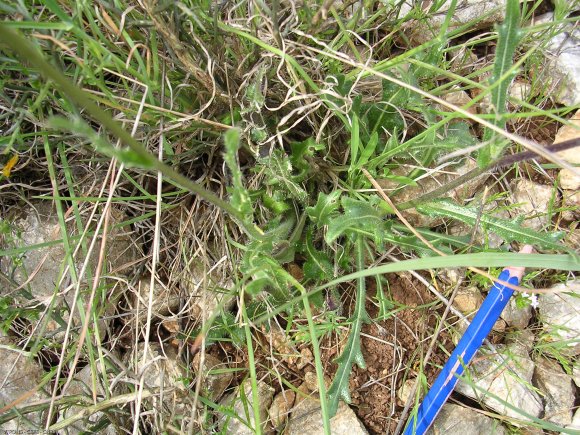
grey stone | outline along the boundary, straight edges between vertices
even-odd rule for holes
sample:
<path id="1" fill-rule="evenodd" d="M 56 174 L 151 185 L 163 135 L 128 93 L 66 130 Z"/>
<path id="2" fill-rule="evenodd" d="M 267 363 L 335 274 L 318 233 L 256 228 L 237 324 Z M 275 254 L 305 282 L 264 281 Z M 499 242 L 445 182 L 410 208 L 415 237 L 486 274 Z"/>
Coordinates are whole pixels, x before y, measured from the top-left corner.
<path id="1" fill-rule="evenodd" d="M 571 377 L 565 373 L 558 363 L 545 358 L 538 358 L 535 362 L 535 366 L 534 379 L 535 383 L 540 390 L 543 396 L 545 405 L 544 412 L 544 419 L 558 425 L 563 426 L 571 424 L 572 420 L 572 407 L 574 406 L 575 394 L 575 390 L 573 386 Z"/>
<path id="2" fill-rule="evenodd" d="M 233 373 L 223 369 L 227 369 L 227 365 L 223 363 L 216 357 L 210 354 L 205 354 L 203 360 L 203 365 L 201 371 L 203 390 L 211 400 L 216 401 L 220 399 L 226 389 L 230 384 L 233 378 Z M 199 375 L 199 370 L 201 357 L 201 353 L 197 353 L 193 361 L 193 368 Z"/>
<path id="3" fill-rule="evenodd" d="M 221 264 L 211 265 L 211 267 L 204 267 L 197 263 L 192 263 L 186 266 L 178 277 L 177 281 L 183 294 L 187 295 L 187 304 L 193 308 L 190 312 L 192 316 L 205 320 L 209 319 L 219 305 L 223 303 L 223 309 L 227 310 L 232 307 L 235 302 L 235 298 L 228 297 L 228 290 L 232 288 L 233 284 L 230 278 L 232 272 L 227 263 L 223 262 Z"/>
<path id="4" fill-rule="evenodd" d="M 428 435 L 472 435 L 487 434 L 504 435 L 506 431 L 499 421 L 484 415 L 469 408 L 449 403 L 447 403 L 442 408 L 435 420 L 432 426 L 427 432 Z"/>
<path id="5" fill-rule="evenodd" d="M 539 417 L 543 409 L 540 398 L 534 390 L 531 383 L 534 370 L 534 363 L 529 357 L 527 347 L 519 343 L 512 343 L 508 346 L 502 345 L 496 345 L 499 355 L 491 354 L 484 354 L 480 351 L 467 371 L 469 375 L 464 374 L 465 381 L 461 379 L 457 384 L 456 391 L 481 402 L 498 413 L 515 419 L 513 423 L 518 424 L 517 420 L 526 420 L 525 416 L 505 405 L 506 402 L 532 416 Z M 475 385 L 470 385 L 467 380 Z M 497 399 L 488 393 L 498 397 Z"/>
<path id="6" fill-rule="evenodd" d="M 559 351 L 571 355 L 580 355 L 580 280 L 575 280 L 565 283 L 561 283 L 556 285 L 551 288 L 552 292 L 539 295 L 538 300 L 539 317 L 543 324 L 543 331 L 546 341 L 552 341 L 555 345 L 560 341 Z"/>
<path id="7" fill-rule="evenodd" d="M 514 81 L 510 86 L 508 90 L 509 97 L 517 100 L 526 101 L 531 94 L 532 88 L 530 84 L 526 82 L 518 81 Z"/>
<path id="8" fill-rule="evenodd" d="M 573 23 L 555 23 L 554 20 L 554 14 L 550 12 L 539 17 L 534 20 L 534 24 L 554 23 L 553 36 L 543 48 L 544 50 L 546 61 L 542 70 L 548 75 L 548 80 L 555 89 L 555 101 L 566 106 L 572 106 L 580 104 L 580 32 Z"/>
<path id="9" fill-rule="evenodd" d="M 472 101 L 472 99 L 469 94 L 465 91 L 461 90 L 453 90 L 442 97 L 446 102 L 454 105 L 461 108 Z M 472 105 L 464 109 L 468 112 L 473 114 L 477 114 L 476 105 Z M 445 106 L 441 106 L 440 109 L 443 111 L 450 112 L 453 110 Z"/>
<path id="10" fill-rule="evenodd" d="M 305 386 L 309 392 L 318 392 L 319 388 L 319 384 L 317 374 L 313 371 L 309 371 L 304 374 L 304 381 L 303 386 Z M 331 379 L 325 374 L 324 379 L 325 385 L 327 389 L 330 388 L 331 383 Z"/>
<path id="11" fill-rule="evenodd" d="M 282 429 L 287 420 L 295 401 L 296 393 L 290 390 L 285 390 L 275 396 L 268 412 L 272 426 L 278 431 Z"/>
<path id="12" fill-rule="evenodd" d="M 562 212 L 562 218 L 569 221 L 580 220 L 580 190 L 578 191 L 564 191 L 562 199 L 562 206 L 570 209 Z M 560 171 L 561 175 L 564 170 L 564 169 Z"/>
<path id="13" fill-rule="evenodd" d="M 401 386 L 397 391 L 397 397 L 402 405 L 404 406 L 408 401 L 417 381 L 416 378 L 410 378 L 405 380 Z"/>
<path id="14" fill-rule="evenodd" d="M 11 342 L 10 338 L 7 333 L 6 334 L 2 328 L 0 328 L 0 345 L 7 345 Z"/>
<path id="15" fill-rule="evenodd" d="M 0 348 L 0 408 L 20 398 L 24 395 L 32 391 L 37 390 L 33 394 L 17 406 L 17 409 L 22 409 L 31 404 L 47 397 L 42 390 L 36 389 L 41 382 L 43 374 L 43 370 L 37 362 L 29 359 L 30 358 L 7 340 Z M 0 425 L 0 429 L 7 431 L 24 430 L 34 426 L 43 424 L 42 419 L 43 415 L 42 411 L 24 414 L 22 418 L 17 416 L 5 423 Z"/>
<path id="16" fill-rule="evenodd" d="M 28 284 L 34 297 L 40 302 L 46 303 L 52 296 L 57 285 L 61 266 L 65 261 L 65 251 L 62 239 L 61 229 L 55 209 L 50 201 L 33 201 L 31 206 L 25 207 L 14 216 L 15 242 L 19 247 L 26 248 L 44 244 L 49 245 L 29 249 L 24 254 L 20 265 L 7 261 L 2 263 L 4 271 L 9 273 L 18 284 L 23 284 L 32 273 L 37 272 Z M 124 214 L 115 209 L 111 209 L 111 214 L 105 259 L 105 265 L 109 271 L 116 269 L 125 264 L 130 263 L 137 257 L 131 236 L 126 230 L 119 230 L 114 227 L 125 219 Z M 98 258 L 98 242 L 88 261 L 92 270 L 96 266 Z M 85 259 L 80 253 L 76 258 L 76 272 L 80 272 Z M 69 237 L 77 233 L 75 226 L 67 222 L 66 226 Z"/>
<path id="17" fill-rule="evenodd" d="M 532 315 L 532 308 L 530 305 L 520 308 L 517 306 L 516 299 L 512 297 L 502 312 L 501 317 L 510 327 L 518 329 L 523 329 L 527 327 L 531 319 Z"/>
<path id="18" fill-rule="evenodd" d="M 152 301 L 151 305 L 153 318 L 169 318 L 176 315 L 179 312 L 181 301 L 187 298 L 182 298 L 178 289 L 174 286 L 170 287 L 156 281 L 153 286 Z M 138 314 L 139 324 L 143 324 L 147 321 L 147 317 L 149 301 L 149 295 L 151 287 L 151 281 L 150 277 L 145 277 L 139 281 L 134 292 L 132 311 L 136 313 L 138 308 Z"/>
<path id="19" fill-rule="evenodd" d="M 157 389 L 161 388 L 168 389 L 174 388 L 177 390 L 185 391 L 188 387 L 183 384 L 183 380 L 186 376 L 185 366 L 179 358 L 177 352 L 173 347 L 169 346 L 162 347 L 159 343 L 150 343 L 146 358 L 145 357 L 145 343 L 139 343 L 135 351 L 136 355 L 127 354 L 125 360 L 139 378 L 144 372 L 144 382 L 147 387 L 151 389 Z"/>
<path id="20" fill-rule="evenodd" d="M 556 204 L 558 198 L 554 194 L 552 187 L 538 184 L 524 178 L 521 178 L 512 185 L 513 197 L 513 202 L 518 205 L 515 209 L 517 214 L 525 217 L 522 226 L 536 230 L 541 230 L 549 224 L 549 217 L 548 213 L 551 203 Z"/>
<path id="21" fill-rule="evenodd" d="M 254 428 L 256 424 L 253 405 L 253 396 L 251 383 L 251 379 L 246 379 L 233 393 L 225 397 L 219 404 L 233 409 L 233 413 L 239 416 L 240 419 L 223 416 L 219 419 L 218 425 L 222 431 L 229 434 L 246 435 L 252 435 L 256 433 Z M 258 381 L 257 386 L 258 402 L 258 414 L 261 422 L 262 432 L 265 432 L 268 426 L 268 410 L 272 402 L 274 393 L 274 389 L 262 381 Z M 250 427 L 243 423 L 241 420 L 249 422 Z M 240 391 L 243 391 L 245 400 L 243 400 Z"/>
<path id="22" fill-rule="evenodd" d="M 78 373 L 74 377 L 66 391 L 66 396 L 83 396 L 91 405 L 93 399 L 91 366 L 87 365 Z M 62 430 L 62 432 L 71 435 L 76 435 L 84 433 L 99 422 L 106 415 L 102 412 L 97 412 L 73 423 Z M 63 410 L 61 417 L 62 421 L 83 411 L 87 407 L 77 406 L 72 406 Z M 98 402 L 104 400 L 105 394 L 103 387 L 100 381 L 103 376 L 99 371 L 97 377 L 96 394 Z M 107 435 L 113 435 L 118 433 L 113 424 L 109 423 L 105 429 L 100 429 L 100 433 Z"/>
<path id="23" fill-rule="evenodd" d="M 577 408 L 573 416 L 571 424 L 566 427 L 566 429 L 579 430 L 580 432 L 580 408 Z"/>
<path id="24" fill-rule="evenodd" d="M 580 176 L 565 168 L 560 170 L 559 179 L 560 186 L 564 189 L 568 189 L 571 192 L 565 192 L 564 199 L 569 203 L 564 205 L 578 205 L 579 201 L 577 197 L 580 186 Z M 555 138 L 554 143 L 580 138 L 580 109 L 569 120 L 573 125 L 563 125 L 558 131 Z M 556 153 L 559 157 L 572 164 L 580 165 L 580 153 L 576 147 Z M 569 197 L 572 197 L 571 201 Z"/>
<path id="25" fill-rule="evenodd" d="M 453 305 L 460 311 L 465 315 L 470 315 L 477 311 L 481 305 L 484 299 L 480 290 L 476 287 L 472 286 L 465 288 L 460 288 L 457 293 L 453 301 Z"/>
<path id="26" fill-rule="evenodd" d="M 18 306 L 42 305 L 48 306 L 54 301 L 54 308 L 60 308 L 64 305 L 72 307 L 74 300 L 74 290 L 70 287 L 64 295 L 55 291 L 57 288 L 62 291 L 72 280 L 65 274 L 64 284 L 60 284 L 61 267 L 68 265 L 65 253 L 61 228 L 56 211 L 51 201 L 33 201 L 31 205 L 15 212 L 11 218 L 13 222 L 13 230 L 10 236 L 13 246 L 27 249 L 20 258 L 6 257 L 0 259 L 0 270 L 14 279 L 15 283 L 30 291 L 32 298 L 20 291 L 10 293 Z M 129 270 L 126 266 L 136 260 L 136 250 L 130 233 L 123 229 L 119 229 L 115 226 L 124 220 L 124 214 L 113 208 L 111 211 L 105 256 L 103 274 L 115 271 L 120 274 Z M 50 318 L 43 333 L 47 337 L 51 337 L 58 341 L 64 337 L 64 328 L 55 321 Z M 94 272 L 98 261 L 100 237 L 91 256 L 87 259 L 89 271 Z M 79 276 L 85 262 L 85 258 L 80 250 L 74 261 L 75 271 Z M 66 223 L 66 230 L 70 237 L 79 233 L 73 223 Z M 102 318 L 99 324 L 100 337 L 104 338 L 107 322 Z M 81 321 L 76 308 L 73 313 L 73 325 L 79 326 Z M 80 278 L 82 290 L 86 290 L 86 274 Z M 4 290 L 6 286 L 0 286 L 0 296 Z M 71 242 L 73 251 L 76 246 Z M 68 316 L 64 315 L 65 322 Z M 111 308 L 110 304 L 105 310 Z"/>
<path id="27" fill-rule="evenodd" d="M 573 380 L 577 387 L 580 387 L 580 361 L 577 361 L 574 363 L 572 376 Z"/>
<path id="28" fill-rule="evenodd" d="M 287 435 L 323 435 L 324 433 L 322 418 L 322 413 L 319 401 L 312 398 L 301 400 L 294 408 L 288 423 Z M 340 401 L 336 415 L 330 419 L 331 431 L 332 435 L 368 435 L 367 431 L 354 412 L 349 406 Z"/>
<path id="29" fill-rule="evenodd" d="M 471 23 L 470 29 L 475 30 L 490 27 L 494 24 L 503 21 L 505 14 L 505 0 L 458 0 L 457 5 L 449 26 L 449 31 L 453 29 Z M 413 41 L 421 44 L 429 41 L 438 36 L 439 31 L 445 20 L 451 1 L 446 0 L 436 12 L 428 17 L 426 21 L 410 21 L 406 23 L 406 27 L 410 33 L 410 36 Z M 399 17 L 400 19 L 410 12 L 415 3 L 420 7 L 421 3 L 413 0 L 405 0 L 400 10 Z"/>
<path id="30" fill-rule="evenodd" d="M 172 346 L 167 345 L 162 347 L 159 343 L 149 343 L 149 349 L 145 358 L 145 343 L 139 343 L 134 352 L 127 354 L 124 359 L 125 364 L 135 373 L 137 382 L 143 375 L 144 387 L 152 393 L 154 397 L 146 398 L 141 405 L 141 413 L 153 412 L 160 417 L 155 419 L 154 433 L 165 433 L 174 432 L 176 427 L 180 433 L 185 433 L 192 429 L 196 434 L 199 430 L 198 426 L 192 415 L 194 401 L 192 390 L 194 386 L 186 382 L 188 373 L 186 366 Z M 160 406 L 158 399 L 160 394 L 163 394 L 163 406 Z"/>

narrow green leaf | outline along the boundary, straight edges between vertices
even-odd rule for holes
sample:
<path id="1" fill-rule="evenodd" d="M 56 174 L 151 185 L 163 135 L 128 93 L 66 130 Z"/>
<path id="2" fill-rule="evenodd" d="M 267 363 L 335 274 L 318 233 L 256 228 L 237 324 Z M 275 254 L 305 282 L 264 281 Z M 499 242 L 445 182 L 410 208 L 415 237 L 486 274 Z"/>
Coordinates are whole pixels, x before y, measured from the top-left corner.
<path id="1" fill-rule="evenodd" d="M 306 236 L 306 242 L 304 246 L 303 253 L 306 255 L 307 259 L 303 266 L 305 278 L 319 281 L 320 280 L 332 277 L 333 269 L 330 257 L 325 252 L 319 251 L 314 247 L 312 239 L 313 237 L 313 232 L 312 227 L 308 229 Z"/>
<path id="2" fill-rule="evenodd" d="M 59 30 L 68 31 L 72 29 L 73 25 L 68 22 L 47 22 L 25 21 L 5 21 L 4 23 L 8 28 L 22 29 L 45 30 Z"/>
<path id="3" fill-rule="evenodd" d="M 376 131 L 372 133 L 370 138 L 366 146 L 362 151 L 360 158 L 357 163 L 357 168 L 364 166 L 374 154 L 377 147 L 378 141 L 378 134 Z"/>
<path id="4" fill-rule="evenodd" d="M 139 154 L 130 148 L 123 146 L 117 147 L 113 145 L 104 137 L 99 134 L 87 123 L 83 120 L 77 117 L 70 119 L 62 117 L 53 117 L 49 119 L 49 125 L 54 128 L 63 130 L 67 130 L 79 136 L 87 139 L 98 152 L 108 157 L 116 159 L 127 167 L 140 167 L 149 169 L 153 168 L 154 160 L 153 156 Z"/>
<path id="5" fill-rule="evenodd" d="M 356 163 L 360 146 L 359 120 L 357 114 L 353 112 L 352 117 L 352 123 L 350 145 L 350 150 L 351 154 L 350 156 L 351 166 L 355 165 Z"/>
<path id="6" fill-rule="evenodd" d="M 365 366 L 364 358 L 361 351 L 360 338 L 363 324 L 369 320 L 369 316 L 365 309 L 366 295 L 366 286 L 364 278 L 359 278 L 357 284 L 356 304 L 353 314 L 353 321 L 347 343 L 341 355 L 337 358 L 338 368 L 331 386 L 328 391 L 329 397 L 329 415 L 334 416 L 338 408 L 339 400 L 350 403 L 351 399 L 349 389 L 349 380 L 353 363 L 355 363 L 364 370 Z M 356 263 L 357 270 L 362 270 L 365 268 L 364 257 L 364 241 L 362 236 L 358 236 L 355 247 Z"/>
<path id="7" fill-rule="evenodd" d="M 232 175 L 233 186 L 228 189 L 231 193 L 231 204 L 243 217 L 244 221 L 251 221 L 253 212 L 249 194 L 242 181 L 242 173 L 239 166 L 237 158 L 237 153 L 239 148 L 240 136 L 240 130 L 233 128 L 227 131 L 224 135 L 224 149 L 225 147 L 224 158 L 225 162 Z"/>
<path id="8" fill-rule="evenodd" d="M 567 250 L 566 247 L 557 242 L 564 236 L 564 232 L 553 232 L 546 234 L 540 233 L 531 229 L 521 227 L 514 222 L 489 216 L 485 214 L 481 214 L 479 223 L 487 229 L 497 234 L 508 242 L 516 241 L 544 248 L 549 248 L 559 250 Z M 448 199 L 444 199 L 417 206 L 417 210 L 421 213 L 430 216 L 445 217 L 458 220 L 467 224 L 473 226 L 477 223 L 478 215 L 478 209 L 461 206 Z"/>
<path id="9" fill-rule="evenodd" d="M 311 291 L 315 292 L 334 287 L 339 284 L 363 277 L 376 276 L 401 271 L 435 269 L 439 268 L 476 267 L 494 267 L 519 266 L 533 268 L 546 268 L 567 271 L 580 271 L 580 258 L 576 255 L 568 255 L 524 254 L 513 253 L 483 252 L 472 254 L 458 254 L 451 256 L 422 258 L 402 261 L 369 268 L 345 275 L 319 286 Z"/>

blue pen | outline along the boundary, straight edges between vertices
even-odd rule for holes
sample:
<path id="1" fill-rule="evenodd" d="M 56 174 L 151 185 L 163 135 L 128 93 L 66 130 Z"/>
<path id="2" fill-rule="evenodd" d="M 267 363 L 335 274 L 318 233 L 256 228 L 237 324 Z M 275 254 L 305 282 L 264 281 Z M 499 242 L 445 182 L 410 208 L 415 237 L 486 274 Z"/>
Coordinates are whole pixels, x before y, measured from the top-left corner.
<path id="1" fill-rule="evenodd" d="M 437 378 L 420 405 L 416 416 L 412 417 L 407 424 L 404 435 L 423 435 L 433 422 L 455 387 L 459 378 L 463 373 L 465 367 L 469 364 L 489 333 L 513 294 L 513 290 L 499 283 L 495 282 L 474 318 L 462 337 Z M 508 267 L 503 270 L 498 279 L 513 285 L 518 285 L 523 276 L 525 268 L 521 267 Z M 533 248 L 527 244 L 521 249 L 520 254 L 531 253 Z"/>

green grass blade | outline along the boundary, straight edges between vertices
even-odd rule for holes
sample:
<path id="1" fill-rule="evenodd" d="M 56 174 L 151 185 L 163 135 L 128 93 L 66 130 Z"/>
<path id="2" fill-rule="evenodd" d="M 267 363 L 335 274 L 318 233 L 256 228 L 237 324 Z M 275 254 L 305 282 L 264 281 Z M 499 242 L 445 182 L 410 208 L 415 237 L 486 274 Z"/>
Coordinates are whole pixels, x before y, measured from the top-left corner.
<path id="1" fill-rule="evenodd" d="M 492 76 L 489 83 L 491 88 L 491 102 L 495 112 L 495 117 L 491 122 L 495 125 L 501 128 L 505 128 L 505 120 L 503 116 L 506 111 L 506 107 L 507 91 L 515 72 L 512 67 L 515 50 L 521 39 L 524 33 L 519 27 L 520 15 L 520 9 L 519 0 L 508 0 L 506 6 L 506 14 L 504 23 L 498 26 L 498 40 Z M 484 135 L 484 142 L 491 141 L 488 145 L 481 150 L 479 157 L 479 163 L 480 167 L 484 167 L 488 165 L 492 159 L 499 157 L 505 146 L 505 142 L 496 139 L 496 134 L 492 131 L 487 129 Z"/>
<path id="2" fill-rule="evenodd" d="M 255 238 L 261 238 L 261 233 L 251 225 L 243 225 L 243 216 L 231 205 L 203 187 L 177 172 L 169 166 L 158 160 L 141 144 L 107 113 L 98 107 L 86 93 L 66 78 L 62 71 L 58 70 L 46 61 L 38 49 L 18 32 L 5 26 L 6 25 L 0 22 L 0 38 L 23 59 L 37 68 L 44 77 L 55 82 L 60 89 L 76 104 L 82 108 L 132 150 L 145 165 L 149 169 L 161 172 L 164 176 L 225 211 L 240 221 L 245 230 Z"/>
<path id="3" fill-rule="evenodd" d="M 565 271 L 580 271 L 580 257 L 573 255 L 522 254 L 516 253 L 496 253 L 484 252 L 486 253 L 464 254 L 442 257 L 432 257 L 402 261 L 370 268 L 343 276 L 317 287 L 313 291 L 315 292 L 363 277 L 375 276 L 388 273 L 405 271 L 444 268 L 471 267 L 492 267 L 519 266 L 531 268 L 541 268 Z"/>

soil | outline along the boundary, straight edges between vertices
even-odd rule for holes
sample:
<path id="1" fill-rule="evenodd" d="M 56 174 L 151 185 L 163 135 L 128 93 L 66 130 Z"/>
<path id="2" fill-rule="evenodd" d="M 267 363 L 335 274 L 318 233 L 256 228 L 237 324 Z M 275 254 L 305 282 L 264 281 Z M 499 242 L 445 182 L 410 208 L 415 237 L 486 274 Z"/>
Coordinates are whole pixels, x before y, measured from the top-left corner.
<path id="1" fill-rule="evenodd" d="M 408 275 L 398 275 L 390 274 L 388 278 L 390 298 L 395 304 L 392 316 L 385 320 L 374 321 L 364 326 L 361 346 L 367 369 L 354 368 L 350 378 L 351 405 L 369 432 L 375 434 L 393 433 L 405 405 L 397 397 L 397 391 L 406 379 L 415 377 L 429 345 L 436 325 L 436 320 L 439 315 L 435 309 L 427 309 L 423 306 L 433 301 L 433 297 L 423 284 Z M 443 331 L 437 340 L 438 344 L 423 372 L 430 383 L 434 380 L 446 358 L 441 346 L 451 351 L 453 347 L 449 335 Z M 366 308 L 371 319 L 376 319 L 378 312 L 376 304 L 374 279 L 367 283 L 367 301 Z M 337 355 L 337 346 L 333 346 L 333 351 L 323 352 L 323 364 L 329 368 L 328 374 L 332 379 L 337 365 L 333 362 Z M 351 301 L 349 309 L 353 309 Z"/>
<path id="2" fill-rule="evenodd" d="M 424 373 L 429 383 L 433 382 L 446 358 L 443 348 L 450 352 L 453 346 L 447 332 L 440 333 L 435 348 L 427 365 L 421 368 L 422 362 L 429 346 L 437 323 L 443 309 L 440 304 L 430 308 L 425 306 L 434 302 L 434 297 L 425 286 L 408 274 L 390 274 L 384 289 L 385 295 L 394 305 L 392 315 L 384 320 L 377 320 L 378 312 L 375 280 L 367 280 L 367 298 L 366 309 L 372 321 L 364 326 L 361 346 L 367 369 L 354 367 L 350 378 L 351 406 L 367 429 L 372 434 L 393 433 L 405 404 L 398 399 L 396 393 L 406 379 L 415 378 L 420 370 Z M 296 387 L 300 386 L 307 376 L 307 372 L 314 372 L 313 363 L 298 368 L 289 358 L 280 357 L 287 352 L 275 352 L 276 364 L 272 365 L 272 355 L 265 329 L 257 337 L 254 348 L 258 377 L 271 385 L 278 393 L 280 389 L 279 378 L 271 373 L 276 373 Z M 237 370 L 229 389 L 233 389 L 247 375 L 246 366 L 247 356 L 246 351 L 230 343 L 223 343 L 218 347 L 212 346 L 207 350 Z M 337 368 L 335 361 L 347 340 L 349 330 L 339 337 L 334 334 L 326 337 L 320 342 L 322 364 L 325 369 L 328 380 L 333 379 Z M 352 286 L 342 290 L 342 315 L 347 318 L 352 314 L 355 293 Z M 296 344 L 296 352 L 303 352 L 308 343 Z"/>

